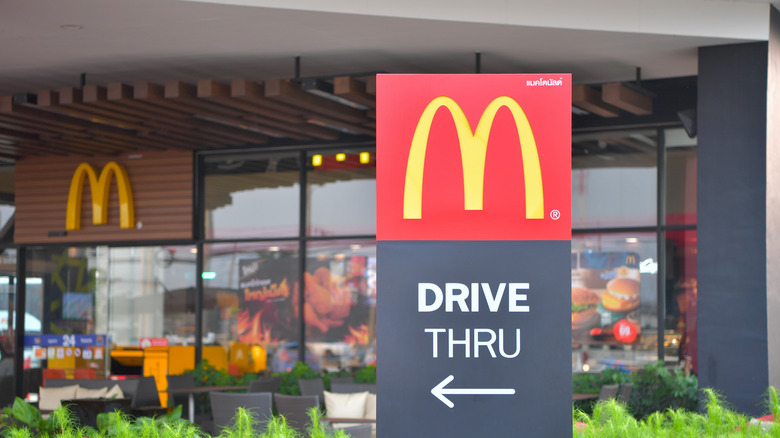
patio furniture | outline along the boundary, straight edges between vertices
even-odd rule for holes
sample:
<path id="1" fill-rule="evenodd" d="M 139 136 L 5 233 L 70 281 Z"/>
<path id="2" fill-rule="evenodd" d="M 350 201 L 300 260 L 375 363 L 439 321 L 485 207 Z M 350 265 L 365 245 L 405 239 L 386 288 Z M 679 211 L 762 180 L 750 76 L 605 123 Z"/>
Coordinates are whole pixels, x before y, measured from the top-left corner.
<path id="1" fill-rule="evenodd" d="M 190 388 L 195 386 L 194 376 L 189 373 L 178 375 L 167 375 L 167 387 L 169 394 L 169 399 L 168 406 L 186 405 L 188 402 L 188 394 L 171 394 L 170 389 L 186 388 Z"/>
<path id="2" fill-rule="evenodd" d="M 282 380 L 282 376 L 263 376 L 249 382 L 249 388 L 247 392 L 268 392 L 275 393 L 279 392 L 280 387 Z"/>
<path id="3" fill-rule="evenodd" d="M 123 396 L 132 399 L 131 409 L 142 411 L 150 409 L 157 410 L 161 407 L 159 396 L 154 378 L 150 376 L 136 378 L 130 378 L 122 380 L 90 379 L 59 379 L 51 378 L 47 380 L 45 387 L 50 388 L 54 388 L 77 385 L 83 388 L 92 389 L 111 388 L 118 385 L 122 392 Z"/>
<path id="4" fill-rule="evenodd" d="M 361 425 L 356 425 L 342 428 L 341 430 L 345 432 L 349 436 L 352 438 L 372 438 L 372 424 L 359 424 Z"/>
<path id="5" fill-rule="evenodd" d="M 314 379 L 298 379 L 298 385 L 302 396 L 303 395 L 313 395 L 318 396 L 321 403 L 324 403 L 324 393 L 325 389 L 324 384 L 322 378 L 316 378 Z"/>
<path id="6" fill-rule="evenodd" d="M 112 412 L 118 410 L 130 413 L 131 411 L 132 398 L 84 398 L 82 399 L 70 399 L 62 400 L 62 405 L 67 406 L 68 410 L 74 415 L 79 422 L 81 426 L 89 426 L 98 429 L 97 418 L 98 414 Z"/>
<path id="7" fill-rule="evenodd" d="M 332 386 L 335 382 L 340 384 L 345 383 L 349 384 L 354 383 L 354 377 L 350 376 L 334 376 L 329 379 Z"/>
<path id="8" fill-rule="evenodd" d="M 209 392 L 213 392 L 237 390 L 246 390 L 247 386 L 240 385 L 236 386 L 230 385 L 225 386 L 206 386 L 168 389 L 168 394 L 186 394 L 188 397 L 188 417 L 191 422 L 195 422 L 195 410 L 194 406 L 195 404 L 194 400 L 195 394 Z"/>
<path id="9" fill-rule="evenodd" d="M 627 382 L 622 384 L 621 385 L 617 397 L 618 400 L 625 403 L 629 403 L 634 384 L 633 382 Z"/>
<path id="10" fill-rule="evenodd" d="M 230 426 L 238 408 L 243 407 L 252 413 L 257 421 L 256 426 L 258 436 L 266 430 L 266 423 L 272 416 L 272 393 L 235 393 L 209 392 L 214 422 L 214 435 L 219 434 L 221 428 Z"/>
<path id="11" fill-rule="evenodd" d="M 320 404 L 319 398 L 313 395 L 305 396 L 285 395 L 276 393 L 272 395 L 278 413 L 286 418 L 288 425 L 303 433 L 311 422 L 308 412 L 311 408 L 319 408 Z"/>
<path id="12" fill-rule="evenodd" d="M 603 385 L 599 394 L 598 401 L 602 401 L 607 400 L 612 398 L 616 398 L 619 390 L 619 384 L 614 384 L 610 385 Z"/>
<path id="13" fill-rule="evenodd" d="M 338 393 L 351 393 L 364 392 L 366 391 L 376 395 L 377 391 L 377 384 L 357 383 L 343 383 L 331 382 L 331 392 Z"/>

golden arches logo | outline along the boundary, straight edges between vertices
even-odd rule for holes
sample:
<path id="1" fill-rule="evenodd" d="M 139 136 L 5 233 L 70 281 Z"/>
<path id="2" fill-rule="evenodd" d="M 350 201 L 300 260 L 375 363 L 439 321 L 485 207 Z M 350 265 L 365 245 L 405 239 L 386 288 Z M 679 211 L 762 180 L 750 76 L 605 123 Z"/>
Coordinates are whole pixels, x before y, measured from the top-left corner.
<path id="1" fill-rule="evenodd" d="M 483 210 L 485 164 L 489 134 L 495 117 L 499 109 L 505 107 L 510 110 L 515 122 L 520 142 L 523 165 L 527 219 L 542 219 L 544 215 L 544 201 L 541 171 L 537 147 L 528 119 L 519 104 L 512 98 L 504 96 L 494 99 L 486 108 L 478 122 L 476 130 L 472 133 L 471 127 L 461 107 L 451 98 L 442 95 L 432 100 L 423 111 L 414 133 L 407 165 L 404 192 L 403 219 L 420 219 L 422 215 L 422 200 L 424 163 L 429 134 L 435 113 L 442 107 L 447 108 L 453 118 L 459 139 L 464 185 L 464 210 Z"/>
<path id="2" fill-rule="evenodd" d="M 67 205 L 66 230 L 78 230 L 81 226 L 81 209 L 84 180 L 88 178 L 92 200 L 93 225 L 103 225 L 107 223 L 109 194 L 112 174 L 116 178 L 119 196 L 120 218 L 120 228 L 134 228 L 134 206 L 132 192 L 126 169 L 112 160 L 102 170 L 98 178 L 94 169 L 89 163 L 81 163 L 74 173 L 71 181 Z"/>
<path id="3" fill-rule="evenodd" d="M 626 265 L 634 265 L 637 263 L 636 256 L 634 255 L 627 255 L 625 261 Z"/>

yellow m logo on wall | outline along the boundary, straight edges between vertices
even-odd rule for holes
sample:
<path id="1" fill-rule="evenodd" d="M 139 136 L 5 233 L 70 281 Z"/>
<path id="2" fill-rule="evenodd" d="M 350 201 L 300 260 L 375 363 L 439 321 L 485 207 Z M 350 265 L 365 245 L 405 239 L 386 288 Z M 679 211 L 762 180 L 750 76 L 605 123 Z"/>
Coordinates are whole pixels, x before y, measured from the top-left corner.
<path id="1" fill-rule="evenodd" d="M 526 208 L 526 219 L 542 219 L 544 215 L 544 203 L 541 170 L 536 143 L 528 119 L 519 104 L 512 98 L 505 96 L 494 99 L 487 107 L 479 120 L 476 130 L 472 133 L 471 127 L 461 107 L 451 98 L 441 95 L 430 102 L 421 115 L 413 136 L 407 165 L 404 189 L 403 219 L 420 219 L 422 215 L 423 178 L 425 157 L 429 134 L 435 113 L 442 107 L 447 108 L 453 118 L 459 139 L 464 185 L 464 210 L 483 210 L 483 205 L 485 164 L 489 134 L 496 114 L 503 106 L 510 110 L 516 125 L 521 147 L 524 177 Z"/>
<path id="2" fill-rule="evenodd" d="M 112 160 L 103 168 L 98 177 L 93 167 L 87 163 L 81 163 L 74 173 L 71 181 L 67 205 L 66 224 L 66 230 L 79 230 L 81 226 L 81 209 L 84 180 L 88 178 L 92 200 L 93 225 L 103 225 L 107 223 L 109 194 L 112 174 L 116 178 L 119 196 L 120 218 L 120 228 L 134 228 L 135 222 L 133 197 L 129 179 L 125 168 Z"/>

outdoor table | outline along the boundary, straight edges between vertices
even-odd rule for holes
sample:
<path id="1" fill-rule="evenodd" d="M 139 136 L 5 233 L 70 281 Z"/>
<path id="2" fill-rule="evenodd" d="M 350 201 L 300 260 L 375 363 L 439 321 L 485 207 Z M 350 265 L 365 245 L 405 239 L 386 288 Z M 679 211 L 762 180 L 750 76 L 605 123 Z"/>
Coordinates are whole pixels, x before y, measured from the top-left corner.
<path id="1" fill-rule="evenodd" d="M 61 401 L 62 406 L 67 406 L 69 411 L 78 419 L 81 426 L 89 426 L 97 429 L 97 415 L 101 413 L 111 412 L 115 410 L 121 410 L 127 412 L 131 411 L 132 398 L 83 398 L 79 399 L 65 399 Z"/>
<path id="2" fill-rule="evenodd" d="M 240 385 L 234 386 L 227 385 L 223 386 L 205 386 L 185 388 L 169 388 L 167 392 L 170 394 L 188 394 L 188 406 L 189 420 L 194 423 L 195 415 L 194 410 L 194 400 L 195 394 L 200 393 L 216 391 L 245 390 L 249 387 L 245 385 Z"/>
<path id="3" fill-rule="evenodd" d="M 579 401 L 584 400 L 595 399 L 599 397 L 599 394 L 587 393 L 575 393 L 573 394 L 572 395 L 572 401 Z"/>

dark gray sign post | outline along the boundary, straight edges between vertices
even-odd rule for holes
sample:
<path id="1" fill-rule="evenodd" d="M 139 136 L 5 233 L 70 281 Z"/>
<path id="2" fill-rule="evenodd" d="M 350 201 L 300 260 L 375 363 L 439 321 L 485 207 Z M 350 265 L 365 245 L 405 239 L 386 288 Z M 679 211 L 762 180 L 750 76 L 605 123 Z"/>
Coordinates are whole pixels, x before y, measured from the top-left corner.
<path id="1" fill-rule="evenodd" d="M 559 437 L 571 435 L 570 214 L 570 128 L 570 83 L 568 75 L 534 75 L 534 81 L 552 84 L 549 91 L 531 87 L 526 75 L 403 76 L 383 75 L 378 78 L 378 277 L 378 437 L 428 437 Z M 410 207 L 423 191 L 420 177 L 415 181 L 415 168 L 427 173 L 422 213 Z M 463 149 L 480 143 L 482 174 L 466 163 L 476 157 Z M 468 199 L 477 192 L 469 185 L 481 177 L 485 181 L 478 205 Z M 486 153 L 487 136 L 479 136 L 487 124 L 491 152 Z M 455 90 L 471 89 L 471 95 L 459 96 Z M 549 122 L 564 119 L 556 130 Z M 404 93 L 410 91 L 416 99 L 403 99 Z M 516 205 L 508 207 L 499 201 L 503 198 Z M 450 175 L 452 180 L 441 182 L 441 175 Z M 437 175 L 437 166 L 446 169 Z M 447 130 L 458 132 L 448 137 Z M 496 172 L 507 176 L 494 178 Z M 435 161 L 429 165 L 426 155 Z"/>

